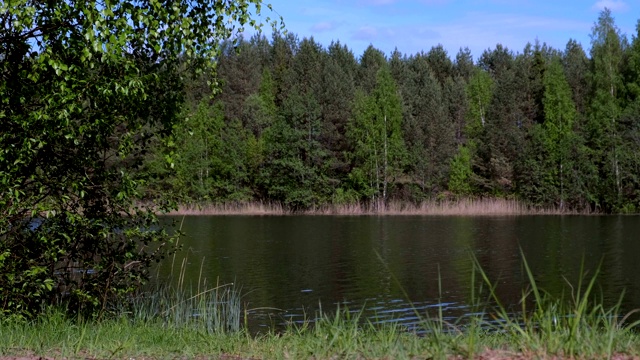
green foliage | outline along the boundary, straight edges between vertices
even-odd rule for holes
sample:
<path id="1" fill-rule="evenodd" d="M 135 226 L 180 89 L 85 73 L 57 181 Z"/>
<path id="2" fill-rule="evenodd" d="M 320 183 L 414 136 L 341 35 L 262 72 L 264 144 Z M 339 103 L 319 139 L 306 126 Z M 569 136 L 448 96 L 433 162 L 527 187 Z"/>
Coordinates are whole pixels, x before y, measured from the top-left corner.
<path id="1" fill-rule="evenodd" d="M 456 85 L 450 78 L 442 79 L 444 83 L 440 84 L 432 69 L 432 65 L 434 61 L 448 69 L 445 62 L 440 58 L 443 54 L 435 50 L 437 55 L 432 54 L 436 59 L 421 55 L 413 57 L 408 61 L 408 68 L 402 94 L 405 102 L 405 117 L 403 125 L 404 134 L 409 154 L 408 171 L 412 176 L 414 182 L 420 186 L 425 194 L 445 190 L 450 161 L 456 150 L 455 142 L 454 117 L 448 105 L 455 109 L 455 102 L 449 102 L 448 96 L 457 90 Z"/>
<path id="2" fill-rule="evenodd" d="M 251 0 L 225 3 L 206 1 L 195 4 L 177 0 L 96 2 L 11 0 L 0 4 L 0 60 L 0 228 L 0 313 L 36 314 L 42 305 L 63 297 L 72 311 L 105 312 L 110 301 L 127 295 L 146 279 L 149 264 L 159 258 L 169 237 L 159 225 L 155 213 L 167 208 L 163 202 L 147 208 L 138 202 L 148 174 L 139 169 L 153 139 L 171 132 L 182 102 L 185 75 L 213 72 L 216 64 L 210 61 L 219 53 L 218 40 L 228 38 L 245 25 L 261 26 L 249 17 L 252 4 L 259 12 L 261 1 Z M 175 161 L 168 155 L 167 160 L 172 165 Z"/>
<path id="3" fill-rule="evenodd" d="M 282 114 L 278 116 L 274 124 L 265 131 L 264 138 L 264 162 L 260 170 L 259 183 L 270 199 L 281 203 L 290 209 L 297 210 L 319 205 L 325 201 L 327 189 L 325 185 L 326 179 L 323 166 L 326 153 L 318 141 L 320 126 L 319 121 L 319 106 L 311 95 L 304 96 L 297 92 L 292 92 L 283 105 Z"/>
<path id="4" fill-rule="evenodd" d="M 477 68 L 472 74 L 472 75 L 467 86 L 467 95 L 469 106 L 469 120 L 466 131 L 467 136 L 474 137 L 480 133 L 486 122 L 487 111 L 493 94 L 493 82 L 488 73 Z"/>
<path id="5" fill-rule="evenodd" d="M 495 49 L 485 51 L 479 61 L 480 68 L 490 76 L 493 84 L 489 105 L 486 109 L 484 125 L 475 118 L 475 123 L 469 123 L 476 128 L 471 133 L 470 138 L 475 140 L 477 146 L 478 162 L 474 162 L 474 171 L 485 181 L 481 190 L 498 196 L 503 196 L 511 193 L 513 189 L 515 161 L 521 149 L 521 145 L 523 125 L 528 119 L 523 116 L 522 108 L 524 104 L 523 93 L 525 88 L 519 83 L 523 80 L 521 74 L 517 73 L 526 63 L 515 57 L 512 51 L 498 44 Z M 487 90 L 486 75 L 480 75 L 480 85 L 477 90 Z M 487 94 L 481 91 L 482 96 L 469 100 L 470 106 Z"/>
<path id="6" fill-rule="evenodd" d="M 562 67 L 558 59 L 556 57 L 546 69 L 544 77 L 544 96 L 543 100 L 545 119 L 544 126 L 548 133 L 549 138 L 547 144 L 552 151 L 557 151 L 557 147 L 560 147 L 562 142 L 573 129 L 573 124 L 576 117 L 576 111 L 575 106 L 571 97 L 571 90 L 565 78 Z"/>
<path id="7" fill-rule="evenodd" d="M 331 203 L 335 205 L 349 205 L 354 204 L 359 202 L 360 198 L 360 194 L 358 191 L 358 186 L 353 186 L 346 189 L 340 188 L 336 189 L 331 198 Z"/>
<path id="8" fill-rule="evenodd" d="M 584 114 L 587 106 L 587 98 L 589 91 L 588 81 L 589 71 L 589 60 L 585 52 L 580 44 L 574 40 L 570 40 L 567 44 L 564 52 L 562 55 L 562 61 L 563 67 L 567 81 L 571 87 L 572 97 L 579 115 Z"/>
<path id="9" fill-rule="evenodd" d="M 619 119 L 622 111 L 620 101 L 623 86 L 621 69 L 623 58 L 623 50 L 625 40 L 616 26 L 609 10 L 605 9 L 600 15 L 592 30 L 592 46 L 591 50 L 592 64 L 591 83 L 592 89 L 589 114 L 586 128 L 587 132 L 587 141 L 599 173 L 599 181 L 593 185 L 591 192 L 598 194 L 598 202 L 611 210 L 620 205 L 623 185 L 622 181 L 623 173 L 628 170 L 622 167 L 621 158 L 622 145 L 619 130 Z"/>
<path id="10" fill-rule="evenodd" d="M 379 70 L 387 65 L 387 61 L 383 52 L 370 45 L 364 52 L 360 58 L 358 71 L 356 79 L 356 83 L 360 89 L 362 89 L 366 94 L 370 94 L 376 86 L 378 74 Z"/>
<path id="11" fill-rule="evenodd" d="M 257 94 L 252 94 L 247 97 L 243 106 L 242 121 L 243 127 L 251 132 L 255 136 L 260 137 L 265 130 L 267 128 L 274 122 L 276 110 L 274 104 L 267 101 L 261 96 Z"/>
<path id="12" fill-rule="evenodd" d="M 457 195 L 467 196 L 472 194 L 473 191 L 471 183 L 471 179 L 473 175 L 471 159 L 471 153 L 469 148 L 465 146 L 461 146 L 458 151 L 458 153 L 451 161 L 451 165 L 450 176 L 448 186 L 449 191 Z"/>
<path id="13" fill-rule="evenodd" d="M 223 43 L 218 68 L 223 91 L 215 98 L 225 111 L 216 120 L 224 142 L 239 149 L 236 156 L 221 155 L 222 162 L 238 170 L 219 170 L 205 187 L 200 181 L 177 181 L 164 163 L 165 155 L 176 161 L 181 146 L 187 148 L 194 144 L 158 146 L 168 153 L 154 153 L 153 172 L 160 181 L 151 194 L 174 189 L 190 195 L 189 200 L 226 201 L 231 198 L 288 204 L 298 209 L 349 199 L 419 201 L 440 196 L 460 179 L 459 147 L 469 150 L 471 174 L 465 164 L 464 178 L 476 196 L 518 197 L 535 205 L 614 212 L 640 208 L 639 145 L 638 108 L 639 41 L 634 37 L 631 45 L 616 27 L 610 12 L 604 10 L 594 27 L 590 58 L 576 40 L 570 40 L 562 52 L 538 41 L 527 44 L 522 51 L 512 51 L 500 45 L 485 51 L 475 65 L 469 49 L 461 49 L 452 62 L 442 46 L 435 46 L 427 53 L 408 55 L 396 50 L 388 57 L 370 45 L 359 58 L 338 41 L 325 49 L 313 39 L 300 39 L 294 34 L 275 33 L 269 41 L 261 35 Z M 400 142 L 403 155 L 384 154 L 384 117 L 381 110 L 385 106 L 400 114 L 399 142 L 386 136 L 389 151 Z M 202 77 L 188 87 L 190 109 L 211 93 L 204 91 L 207 77 Z M 396 88 L 381 97 L 380 72 L 389 72 Z M 198 174 L 197 161 L 174 165 L 187 176 Z"/>
<path id="14" fill-rule="evenodd" d="M 543 124 L 535 124 L 530 130 L 528 136 L 528 141 L 526 147 L 522 150 L 520 160 L 516 169 L 516 190 L 519 196 L 528 200 L 534 205 L 543 206 L 559 203 L 560 197 L 559 169 L 559 164 L 553 161 L 548 146 L 548 135 Z"/>
<path id="15" fill-rule="evenodd" d="M 432 47 L 426 55 L 426 60 L 429 66 L 432 71 L 435 78 L 441 86 L 444 86 L 447 81 L 447 79 L 451 77 L 453 73 L 453 64 L 442 44 Z"/>
<path id="16" fill-rule="evenodd" d="M 337 183 L 342 181 L 349 166 L 349 144 L 345 133 L 347 124 L 352 115 L 352 106 L 355 93 L 355 74 L 357 70 L 357 63 L 353 54 L 348 48 L 338 43 L 330 44 L 323 62 L 321 81 L 320 85 L 316 90 L 316 97 L 321 109 L 321 131 L 319 140 L 328 151 L 326 171 L 330 182 Z"/>
<path id="17" fill-rule="evenodd" d="M 393 182 L 400 172 L 406 157 L 406 151 L 402 135 L 402 110 L 395 84 L 388 69 L 384 67 L 378 71 L 377 82 L 371 95 L 368 96 L 361 92 L 356 93 L 352 120 L 348 128 L 348 136 L 351 140 L 354 147 L 355 169 L 351 174 L 361 182 L 366 179 L 367 187 L 362 195 L 369 195 L 374 202 L 378 200 L 387 201 L 389 183 Z"/>
<path id="18" fill-rule="evenodd" d="M 220 92 L 216 94 L 216 99 L 224 104 L 225 117 L 229 119 L 241 118 L 243 114 L 247 97 L 258 92 L 261 78 L 261 63 L 262 57 L 258 46 L 260 42 L 247 41 L 241 37 L 236 41 L 227 40 L 221 46 L 221 52 L 218 63 L 217 73 L 220 78 Z M 207 95 L 211 95 L 210 90 Z M 234 79 L 230 82 L 228 79 Z"/>
<path id="19" fill-rule="evenodd" d="M 584 166 L 587 162 L 585 158 L 585 149 L 582 143 L 581 135 L 576 131 L 577 112 L 572 97 L 571 89 L 565 77 L 562 66 L 558 58 L 553 58 L 545 69 L 543 81 L 544 91 L 542 102 L 544 107 L 544 123 L 536 124 L 529 131 L 529 138 L 521 157 L 518 169 L 517 184 L 517 192 L 523 197 L 530 200 L 533 204 L 545 206 L 556 206 L 560 208 L 583 208 L 589 195 L 584 184 L 591 179 L 590 169 Z"/>
<path id="20" fill-rule="evenodd" d="M 546 70 L 544 77 L 544 96 L 543 101 L 545 118 L 544 123 L 545 136 L 544 140 L 544 145 L 550 158 L 550 162 L 555 165 L 550 169 L 555 186 L 560 188 L 560 198 L 558 203 L 560 207 L 564 207 L 565 196 L 564 187 L 566 186 L 565 173 L 567 169 L 571 169 L 572 146 L 575 142 L 575 135 L 573 131 L 573 126 L 576 116 L 576 110 L 571 95 L 571 91 L 565 77 L 559 60 L 554 59 Z"/>
<path id="21" fill-rule="evenodd" d="M 181 196 L 180 198 L 188 202 L 205 200 L 213 202 L 240 201 L 249 199 L 248 190 L 244 187 L 247 183 L 246 134 L 238 120 L 225 124 L 223 120 L 223 110 L 219 106 L 211 106 L 202 101 L 198 106 L 175 131 L 176 151 L 176 172 L 174 188 Z"/>
<path id="22" fill-rule="evenodd" d="M 640 160 L 637 155 L 640 151 L 640 124 L 638 120 L 640 117 L 640 20 L 636 27 L 636 33 L 631 44 L 626 50 L 626 54 L 628 61 L 624 69 L 624 84 L 626 88 L 626 96 L 621 97 L 623 108 L 619 122 L 620 140 L 621 144 L 620 157 L 621 167 L 623 170 L 621 174 L 621 182 L 622 200 L 620 206 L 620 212 L 637 212 L 640 207 L 640 171 Z"/>
<path id="23" fill-rule="evenodd" d="M 640 97 L 640 25 L 640 19 L 636 26 L 636 33 L 633 37 L 631 45 L 628 49 L 628 60 L 625 82 L 630 101 L 637 101 Z"/>

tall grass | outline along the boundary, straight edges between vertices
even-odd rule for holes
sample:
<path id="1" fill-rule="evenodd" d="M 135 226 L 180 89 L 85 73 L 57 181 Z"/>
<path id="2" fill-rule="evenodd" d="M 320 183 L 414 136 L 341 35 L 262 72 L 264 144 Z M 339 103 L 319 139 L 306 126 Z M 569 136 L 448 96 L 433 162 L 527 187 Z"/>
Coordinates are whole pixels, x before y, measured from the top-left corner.
<path id="1" fill-rule="evenodd" d="M 485 285 L 493 304 L 490 310 L 494 314 L 493 321 L 479 320 L 492 334 L 499 334 L 503 342 L 520 352 L 532 353 L 535 357 L 544 357 L 550 354 L 563 357 L 594 358 L 610 358 L 618 352 L 631 349 L 637 354 L 639 341 L 637 332 L 640 321 L 627 321 L 635 311 L 630 312 L 623 316 L 621 312 L 622 296 L 614 306 L 608 308 L 604 306 L 603 297 L 594 291 L 600 268 L 589 278 L 583 266 L 580 271 L 580 276 L 577 286 L 567 283 L 569 293 L 556 298 L 539 287 L 525 257 L 521 253 L 524 271 L 529 284 L 523 291 L 520 301 L 521 309 L 514 313 L 502 304 L 496 290 L 496 285 L 492 283 L 475 258 L 475 271 L 480 275 L 481 283 Z"/>
<path id="2" fill-rule="evenodd" d="M 433 200 L 416 203 L 398 201 L 382 202 L 371 204 L 358 203 L 338 204 L 329 204 L 295 212 L 299 215 L 347 215 L 351 216 L 366 215 L 464 215 L 546 215 L 569 214 L 589 214 L 585 212 L 580 212 L 552 207 L 536 207 L 517 200 L 497 198 L 484 198 L 480 199 L 465 198 L 461 199 Z M 280 204 L 275 203 L 249 202 L 247 203 L 210 204 L 201 204 L 183 205 L 169 215 L 287 215 L 293 213 Z"/>
<path id="3" fill-rule="evenodd" d="M 237 332 L 241 330 L 242 316 L 242 307 L 240 290 L 232 283 L 220 284 L 218 280 L 214 284 L 210 284 L 207 278 L 203 277 L 203 269 L 204 259 L 202 259 L 199 275 L 196 283 L 188 282 L 185 278 L 188 261 L 186 257 L 182 259 L 179 271 L 176 277 L 175 258 L 174 253 L 171 265 L 171 276 L 167 279 L 159 279 L 154 285 L 131 298 L 124 313 L 129 314 L 130 321 L 146 323 L 160 320 L 166 326 L 177 328 L 192 328 L 202 330 L 208 333 L 216 333 Z"/>
<path id="4" fill-rule="evenodd" d="M 241 330 L 242 315 L 241 297 L 239 291 L 235 289 L 233 284 L 216 284 L 215 286 L 198 290 L 177 288 L 169 286 L 158 286 L 155 290 L 146 292 L 132 299 L 128 311 L 131 322 L 144 324 L 159 321 L 167 327 L 180 328 L 191 328 L 201 330 L 211 334 L 218 333 L 237 332 Z"/>

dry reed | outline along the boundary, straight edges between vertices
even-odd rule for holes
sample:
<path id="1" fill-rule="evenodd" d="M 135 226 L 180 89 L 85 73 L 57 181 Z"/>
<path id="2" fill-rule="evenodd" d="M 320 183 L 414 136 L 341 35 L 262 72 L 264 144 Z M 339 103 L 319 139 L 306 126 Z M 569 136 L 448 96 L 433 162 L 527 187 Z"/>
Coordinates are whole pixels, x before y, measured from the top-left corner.
<path id="1" fill-rule="evenodd" d="M 544 215 L 590 214 L 588 212 L 563 209 L 555 207 L 540 207 L 532 206 L 520 201 L 511 199 L 492 198 L 439 200 L 430 200 L 416 204 L 408 202 L 396 201 L 367 204 L 356 203 L 335 205 L 331 204 L 295 212 L 290 211 L 280 204 L 276 203 L 251 202 L 241 203 L 183 205 L 168 215 L 288 215 L 292 214 L 303 215 L 341 215 L 348 216 L 371 215 L 392 215 L 396 216 L 427 215 L 460 216 L 489 216 Z"/>
<path id="2" fill-rule="evenodd" d="M 211 203 L 197 204 L 185 204 L 178 206 L 177 210 L 168 213 L 168 215 L 254 215 L 286 215 L 290 213 L 282 206 L 276 203 L 250 202 L 237 203 L 232 203 L 213 204 Z"/>

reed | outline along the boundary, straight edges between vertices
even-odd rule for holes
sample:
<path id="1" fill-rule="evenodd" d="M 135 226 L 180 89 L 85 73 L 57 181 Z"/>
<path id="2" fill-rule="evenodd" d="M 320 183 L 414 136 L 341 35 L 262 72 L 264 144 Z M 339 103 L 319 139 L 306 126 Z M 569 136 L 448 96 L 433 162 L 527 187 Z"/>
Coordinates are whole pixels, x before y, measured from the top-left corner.
<path id="1" fill-rule="evenodd" d="M 587 211 L 578 212 L 578 211 L 553 207 L 543 207 L 533 206 L 519 200 L 499 198 L 461 198 L 457 199 L 428 200 L 416 203 L 397 201 L 382 202 L 368 205 L 359 204 L 331 205 L 317 209 L 310 209 L 307 214 L 334 215 L 433 215 L 456 216 L 479 216 L 486 215 L 490 216 L 503 215 L 553 215 L 576 214 L 591 214 Z"/>
<path id="2" fill-rule="evenodd" d="M 128 319 L 134 323 L 145 324 L 160 320 L 164 326 L 178 329 L 191 328 L 211 334 L 234 332 L 240 331 L 242 318 L 241 297 L 238 290 L 234 288 L 233 284 L 216 284 L 212 287 L 206 287 L 199 290 L 189 289 L 178 289 L 167 286 L 160 286 L 155 290 L 146 292 L 131 300 L 125 312 L 129 314 Z"/>
<path id="3" fill-rule="evenodd" d="M 276 203 L 254 202 L 235 202 L 231 203 L 224 203 L 220 204 L 210 203 L 203 203 L 185 204 L 178 206 L 177 210 L 168 213 L 168 215 L 248 215 L 252 216 L 267 215 L 285 215 L 289 213 L 281 204 Z"/>
<path id="4" fill-rule="evenodd" d="M 186 269 L 189 262 L 186 256 L 182 259 L 179 272 L 175 274 L 175 255 L 171 265 L 172 272 L 169 279 L 148 288 L 130 299 L 131 300 L 120 309 L 119 314 L 128 314 L 127 318 L 134 323 L 140 323 L 144 324 L 161 320 L 164 326 L 176 328 L 191 328 L 203 331 L 210 334 L 217 333 L 237 332 L 241 331 L 242 313 L 241 294 L 233 283 L 221 284 L 217 280 L 215 284 L 209 284 L 207 279 L 202 272 L 204 259 L 202 259 L 199 275 L 196 284 L 185 280 Z"/>
<path id="5" fill-rule="evenodd" d="M 262 215 L 333 215 L 350 216 L 373 215 L 389 215 L 396 216 L 409 215 L 475 216 L 544 215 L 591 214 L 587 211 L 579 211 L 550 207 L 539 207 L 530 205 L 518 200 L 498 198 L 464 198 L 460 199 L 430 200 L 416 203 L 397 201 L 381 202 L 373 204 L 356 203 L 340 204 L 329 204 L 295 212 L 288 210 L 280 204 L 256 202 L 216 204 L 199 204 L 183 205 L 168 215 L 247 215 L 251 216 Z"/>

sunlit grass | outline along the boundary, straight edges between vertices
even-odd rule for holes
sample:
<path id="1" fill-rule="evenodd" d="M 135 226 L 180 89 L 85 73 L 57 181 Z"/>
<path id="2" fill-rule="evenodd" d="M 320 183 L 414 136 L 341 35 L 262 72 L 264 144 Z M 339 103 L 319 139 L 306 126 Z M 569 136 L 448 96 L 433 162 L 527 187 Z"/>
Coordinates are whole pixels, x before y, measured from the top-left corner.
<path id="1" fill-rule="evenodd" d="M 235 356 L 242 358 L 287 359 L 417 359 L 474 358 L 480 355 L 503 359 L 519 356 L 526 358 L 559 358 L 602 359 L 624 355 L 629 359 L 640 354 L 640 342 L 636 333 L 630 329 L 589 318 L 581 320 L 580 334 L 573 343 L 566 341 L 574 334 L 570 328 L 536 329 L 527 325 L 514 325 L 524 319 L 516 319 L 500 327 L 489 328 L 479 322 L 468 326 L 463 330 L 424 334 L 419 336 L 397 323 L 377 324 L 344 311 L 323 315 L 313 323 L 306 325 L 292 325 L 283 331 L 266 333 L 251 336 L 245 331 L 210 334 L 205 328 L 168 326 L 160 319 L 145 321 L 133 321 L 125 317 L 94 322 L 69 319 L 60 311 L 53 311 L 33 322 L 5 322 L 0 325 L 0 354 L 13 356 L 29 354 L 62 358 L 179 358 Z"/>

